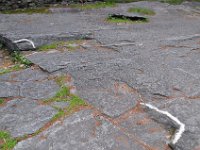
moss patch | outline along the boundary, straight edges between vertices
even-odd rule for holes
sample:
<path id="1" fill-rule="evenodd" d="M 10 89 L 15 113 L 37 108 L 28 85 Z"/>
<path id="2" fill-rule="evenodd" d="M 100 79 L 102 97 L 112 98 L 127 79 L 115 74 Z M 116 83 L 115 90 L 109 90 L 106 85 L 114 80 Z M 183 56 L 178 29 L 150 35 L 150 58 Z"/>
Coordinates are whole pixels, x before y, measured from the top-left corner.
<path id="1" fill-rule="evenodd" d="M 10 136 L 10 134 L 4 131 L 0 131 L 0 149 L 3 150 L 12 150 L 17 143 L 17 140 L 16 140 Z"/>
<path id="2" fill-rule="evenodd" d="M 57 83 L 60 87 L 60 88 L 55 95 L 55 96 L 44 101 L 44 103 L 48 104 L 52 102 L 60 102 L 65 101 L 63 102 L 68 102 L 70 103 L 68 107 L 67 106 L 67 110 L 70 109 L 72 109 L 77 106 L 80 107 L 78 106 L 83 106 L 87 105 L 85 101 L 82 100 L 82 99 L 75 95 L 70 93 L 70 89 L 65 85 L 65 78 L 67 77 L 63 76 L 60 76 L 55 79 Z"/>
<path id="3" fill-rule="evenodd" d="M 59 90 L 55 95 L 55 96 L 44 101 L 44 103 L 59 102 L 66 101 L 70 101 L 70 92 L 69 88 L 63 85 L 64 86 L 61 86 Z"/>
<path id="4" fill-rule="evenodd" d="M 137 7 L 131 7 L 133 8 L 129 8 L 128 11 L 128 12 L 141 14 L 142 15 L 155 15 L 155 12 L 152 10 L 147 8 Z"/>
<path id="5" fill-rule="evenodd" d="M 24 14 L 22 13 L 26 14 L 30 14 L 29 15 L 38 13 L 43 14 L 50 13 L 49 8 L 30 8 L 28 9 L 23 9 L 9 10 L 1 11 L 0 13 L 5 14 Z"/>
<path id="6" fill-rule="evenodd" d="M 80 46 L 79 44 L 84 40 L 73 40 L 71 41 L 64 41 L 56 42 L 49 44 L 39 47 L 39 49 L 37 50 L 42 51 L 46 51 L 54 49 L 61 50 L 66 49 L 72 51 L 81 47 Z"/>
<path id="7" fill-rule="evenodd" d="M 107 2 L 102 2 L 88 3 L 81 5 L 83 4 L 73 4 L 69 5 L 69 7 L 74 8 L 82 9 L 83 10 L 87 10 L 96 9 L 110 7 L 115 7 L 116 5 L 116 3 L 111 1 L 105 1 Z"/>

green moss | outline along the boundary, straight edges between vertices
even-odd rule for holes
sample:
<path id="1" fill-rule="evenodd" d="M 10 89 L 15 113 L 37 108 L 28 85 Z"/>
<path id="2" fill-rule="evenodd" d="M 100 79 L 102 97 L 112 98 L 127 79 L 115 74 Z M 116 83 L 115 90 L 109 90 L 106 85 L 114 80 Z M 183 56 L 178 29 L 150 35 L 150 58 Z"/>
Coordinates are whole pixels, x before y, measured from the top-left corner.
<path id="1" fill-rule="evenodd" d="M 3 150 L 12 150 L 17 143 L 17 140 L 16 140 L 10 136 L 10 134 L 4 131 L 0 131 L 0 149 Z"/>
<path id="2" fill-rule="evenodd" d="M 153 10 L 146 8 L 136 7 L 132 7 L 134 8 L 129 8 L 128 12 L 141 14 L 144 15 L 155 15 L 155 12 Z"/>
<path id="3" fill-rule="evenodd" d="M 85 106 L 88 104 L 86 102 L 79 97 L 75 95 L 71 95 L 70 104 L 70 106 L 68 106 L 73 108 L 79 106 Z"/>
<path id="4" fill-rule="evenodd" d="M 148 19 L 147 18 L 143 20 L 134 21 L 127 18 L 117 18 L 110 16 L 106 19 L 107 22 L 112 23 L 129 23 L 127 24 L 136 23 L 144 23 L 148 22 Z"/>
<path id="5" fill-rule="evenodd" d="M 44 101 L 44 103 L 57 102 L 65 101 L 69 101 L 70 97 L 70 92 L 69 88 L 65 86 L 61 86 L 61 89 L 60 87 L 59 92 L 58 90 L 54 97 L 48 99 Z"/>
<path id="6" fill-rule="evenodd" d="M 100 2 L 92 3 L 88 3 L 81 5 L 83 4 L 71 4 L 70 7 L 73 8 L 78 8 L 83 10 L 87 10 L 96 9 L 110 7 L 115 7 L 116 5 L 116 3 L 109 1 L 105 2 Z"/>
<path id="7" fill-rule="evenodd" d="M 62 109 L 55 108 L 59 111 L 53 116 L 54 117 L 50 120 L 53 121 L 54 121 L 64 116 L 65 114 L 64 110 Z"/>
<path id="8" fill-rule="evenodd" d="M 4 99 L 0 98 L 0 104 L 3 104 L 4 103 Z"/>
<path id="9" fill-rule="evenodd" d="M 47 44 L 49 45 L 44 45 L 40 47 L 39 48 L 40 51 L 45 51 L 51 49 L 56 49 L 58 47 L 59 43 L 55 42 L 57 43 Z"/>
<path id="10" fill-rule="evenodd" d="M 55 42 L 50 44 L 44 45 L 40 47 L 39 46 L 39 51 L 47 51 L 53 49 L 58 49 L 64 47 L 68 49 L 69 50 L 74 50 L 78 48 L 80 48 L 80 46 L 78 44 L 82 42 L 82 40 L 73 40 L 71 41 L 65 41 Z M 77 45 L 78 46 L 73 46 L 73 45 Z"/>
<path id="11" fill-rule="evenodd" d="M 67 86 L 62 86 L 60 90 L 56 93 L 55 97 L 59 98 L 60 99 L 65 98 L 70 95 L 70 91 L 69 88 L 65 87 Z"/>
<path id="12" fill-rule="evenodd" d="M 45 13 L 50 13 L 49 8 L 30 8 L 28 9 L 23 9 L 9 10 L 1 11 L 0 13 L 7 14 L 23 14 L 21 13 L 29 14 L 33 14 L 38 13 L 43 14 L 43 13 L 47 14 Z"/>

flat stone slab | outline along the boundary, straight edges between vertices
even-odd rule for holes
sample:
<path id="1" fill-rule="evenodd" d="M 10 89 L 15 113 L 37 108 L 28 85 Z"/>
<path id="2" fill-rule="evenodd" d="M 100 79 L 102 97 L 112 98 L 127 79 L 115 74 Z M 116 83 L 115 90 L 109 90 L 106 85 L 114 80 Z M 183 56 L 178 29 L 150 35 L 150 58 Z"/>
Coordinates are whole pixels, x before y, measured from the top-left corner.
<path id="1" fill-rule="evenodd" d="M 102 120 L 96 120 L 93 115 L 91 110 L 83 110 L 63 120 L 63 122 L 57 122 L 51 127 L 47 130 L 34 137 L 18 143 L 15 147 L 14 150 L 36 149 L 41 150 L 55 149 L 56 150 L 60 149 L 83 150 L 99 149 L 100 150 L 104 149 L 111 150 L 118 149 L 131 150 L 133 149 L 142 150 L 146 149 L 143 146 L 136 142 L 128 136 L 126 135 L 117 128 L 110 123 L 106 121 Z"/>
<path id="2" fill-rule="evenodd" d="M 164 150 L 162 149 L 167 149 L 168 146 L 167 143 L 169 137 L 169 133 L 166 130 L 162 124 L 157 123 L 150 118 L 147 113 L 145 113 L 141 111 L 140 111 L 131 115 L 131 113 L 127 118 L 120 120 L 120 122 L 119 123 L 121 127 L 129 133 L 134 135 L 148 145 L 153 149 Z"/>
<path id="3" fill-rule="evenodd" d="M 42 127 L 48 122 L 52 119 L 51 118 L 58 112 L 55 109 L 49 106 L 45 106 L 37 104 L 38 103 L 34 100 L 25 98 L 26 99 L 14 99 L 8 102 L 7 102 L 5 106 L 0 106 L 0 130 L 5 130 L 9 132 L 14 137 L 21 137 L 25 135 L 34 133 Z"/>
<path id="4" fill-rule="evenodd" d="M 36 82 L 38 81 L 32 82 L 33 81 L 26 82 L 22 84 L 21 85 L 20 92 L 20 96 L 34 99 L 38 99 L 42 100 L 43 99 L 47 99 L 53 97 L 60 88 L 55 81 L 45 80 L 44 81 L 40 81 Z"/>
<path id="5" fill-rule="evenodd" d="M 46 72 L 39 70 L 41 69 L 37 69 L 27 68 L 27 69 L 15 72 L 8 73 L 0 76 L 0 81 L 15 82 L 20 82 L 35 81 L 41 81 L 47 78 L 48 77 L 48 73 L 44 73 Z"/>
<path id="6" fill-rule="evenodd" d="M 24 97 L 28 98 L 41 100 L 43 99 L 47 99 L 53 97 L 60 88 L 58 84 L 55 81 L 51 80 L 48 79 L 48 75 L 42 71 L 38 69 L 33 69 L 29 68 L 24 70 L 10 73 L 3 75 L 0 78 L 0 97 L 5 97 L 3 98 L 10 97 Z"/>
<path id="7" fill-rule="evenodd" d="M 0 82 L 0 97 L 16 97 L 20 95 L 19 92 L 20 94 L 20 87 L 15 83 L 11 84 L 10 82 Z"/>
<path id="8" fill-rule="evenodd" d="M 12 35 L 5 35 L 7 34 L 1 35 L 0 33 L 0 42 L 6 46 L 9 50 L 14 51 L 18 50 L 23 51 L 30 50 L 34 50 L 44 45 L 47 45 L 55 42 L 64 41 L 74 40 L 87 39 L 91 39 L 91 33 L 87 33 L 69 32 L 71 33 L 67 33 L 51 34 L 47 34 L 33 35 L 27 36 L 29 35 L 21 35 L 19 36 L 11 34 Z M 27 41 L 28 40 L 30 41 Z"/>

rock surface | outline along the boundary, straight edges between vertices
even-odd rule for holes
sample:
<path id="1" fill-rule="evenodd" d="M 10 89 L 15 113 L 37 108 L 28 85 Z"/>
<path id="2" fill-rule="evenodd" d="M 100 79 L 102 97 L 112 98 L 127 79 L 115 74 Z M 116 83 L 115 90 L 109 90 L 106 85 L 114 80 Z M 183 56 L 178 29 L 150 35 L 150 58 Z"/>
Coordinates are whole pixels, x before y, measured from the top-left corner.
<path id="1" fill-rule="evenodd" d="M 200 20 L 199 9 L 191 2 L 186 3 L 174 6 L 157 2 L 134 2 L 136 3 L 122 4 L 115 8 L 106 8 L 102 9 L 71 12 L 64 11 L 60 12 L 59 8 L 52 14 L 40 14 L 28 15 L 24 14 L 16 15 L 6 15 L 0 14 L 1 19 L 0 22 L 1 33 L 10 37 L 21 38 L 28 37 L 32 38 L 37 37 L 46 37 L 42 35 L 50 35 L 54 36 L 64 33 L 78 33 L 78 35 L 89 33 L 93 40 L 87 39 L 83 43 L 73 50 L 66 49 L 66 50 L 57 49 L 45 52 L 35 52 L 24 56 L 40 68 L 36 69 L 28 69 L 0 76 L 0 98 L 12 98 L 0 106 L 1 116 L 9 116 L 10 112 L 19 116 L 20 107 L 9 112 L 12 103 L 25 107 L 24 111 L 30 108 L 30 112 L 34 111 L 27 123 L 33 125 L 33 128 L 24 128 L 24 130 L 13 128 L 13 124 L 7 125 L 6 120 L 1 119 L 2 130 L 7 130 L 14 136 L 29 134 L 37 130 L 32 121 L 38 120 L 39 127 L 43 126 L 56 111 L 53 106 L 67 105 L 69 104 L 35 105 L 52 96 L 60 89 L 52 76 L 63 75 L 67 75 L 68 85 L 73 92 L 88 102 L 92 106 L 86 110 L 82 110 L 58 121 L 37 135 L 27 139 L 20 141 L 14 149 L 67 149 L 77 150 L 82 149 L 86 150 L 94 149 L 104 150 L 121 149 L 130 150 L 134 149 L 138 150 L 149 149 L 198 150 L 200 147 L 199 135 L 200 129 L 199 106 L 200 86 L 200 63 L 199 59 L 200 41 Z M 109 23 L 105 21 L 109 14 L 125 13 L 132 6 L 147 7 L 153 9 L 157 15 L 149 17 L 150 22 L 142 24 L 125 24 L 121 23 L 115 24 Z M 168 145 L 178 127 L 167 117 L 141 106 L 139 102 L 149 103 L 172 114 L 185 124 L 185 131 L 177 142 L 178 143 Z M 37 119 L 38 113 L 42 107 L 47 113 L 41 114 L 41 119 Z M 25 114 L 21 114 L 22 119 L 28 117 L 29 113 Z M 39 42 L 42 39 L 36 38 Z"/>

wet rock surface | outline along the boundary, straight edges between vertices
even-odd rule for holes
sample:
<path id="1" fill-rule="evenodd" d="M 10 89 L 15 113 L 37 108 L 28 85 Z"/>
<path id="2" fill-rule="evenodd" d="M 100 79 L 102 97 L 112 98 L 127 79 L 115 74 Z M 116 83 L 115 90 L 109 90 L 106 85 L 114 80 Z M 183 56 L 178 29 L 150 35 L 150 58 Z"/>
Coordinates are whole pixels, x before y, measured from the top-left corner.
<path id="1" fill-rule="evenodd" d="M 200 19 L 199 10 L 190 2 L 174 6 L 157 2 L 138 2 L 127 4 L 121 4 L 117 7 L 73 12 L 67 12 L 63 11 L 59 13 L 27 15 L 23 14 L 19 15 L 6 15 L 0 14 L 1 19 L 0 22 L 1 34 L 17 39 L 29 37 L 37 44 L 34 38 L 39 42 L 46 39 L 44 35 L 51 35 L 51 37 L 65 33 L 76 33 L 77 37 L 89 32 L 92 39 L 90 37 L 75 50 L 59 50 L 59 48 L 48 51 L 37 51 L 24 56 L 39 68 L 31 68 L 16 72 L 5 74 L 0 76 L 0 98 L 12 98 L 0 106 L 0 126 L 0 130 L 7 130 L 15 137 L 33 133 L 47 123 L 56 111 L 55 107 L 68 107 L 69 103 L 63 103 L 59 102 L 48 105 L 38 105 L 45 100 L 55 95 L 59 88 L 53 77 L 61 74 L 70 76 L 70 88 L 73 88 L 73 92 L 90 104 L 91 108 L 85 109 L 70 115 L 59 120 L 38 134 L 19 142 L 14 149 L 70 149 L 74 150 L 83 149 L 105 149 L 110 150 L 114 149 L 141 150 L 149 149 L 198 150 L 200 146 L 199 135 L 200 130 L 199 105 L 200 88 L 199 83 L 200 79 L 199 70 L 200 63 L 199 59 L 200 43 Z M 156 12 L 156 16 L 151 16 L 148 23 L 138 24 L 108 23 L 106 20 L 109 14 L 125 14 L 131 6 L 147 7 L 152 9 Z M 171 119 L 147 108 L 140 105 L 140 102 L 152 104 L 160 109 L 168 112 L 179 119 L 185 126 L 185 130 L 178 141 L 173 144 L 169 144 L 178 128 Z M 9 116 L 16 113 L 16 117 L 21 117 L 19 126 L 12 125 L 16 122 L 15 116 Z M 14 105 L 19 106 L 14 109 L 10 109 Z"/>

